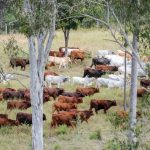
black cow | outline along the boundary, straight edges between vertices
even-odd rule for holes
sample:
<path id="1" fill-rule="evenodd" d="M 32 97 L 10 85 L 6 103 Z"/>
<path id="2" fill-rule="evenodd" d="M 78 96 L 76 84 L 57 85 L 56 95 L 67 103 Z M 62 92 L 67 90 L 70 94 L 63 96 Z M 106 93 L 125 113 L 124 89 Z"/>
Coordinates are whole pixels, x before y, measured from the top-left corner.
<path id="1" fill-rule="evenodd" d="M 92 59 L 92 63 L 90 67 L 92 67 L 94 64 L 94 66 L 99 65 L 103 65 L 110 64 L 110 60 L 106 58 L 103 57 L 99 58 L 95 57 Z"/>
<path id="2" fill-rule="evenodd" d="M 17 112 L 16 119 L 17 121 L 18 119 L 19 123 L 23 124 L 27 124 L 31 125 L 32 123 L 32 114 L 25 113 L 21 112 L 19 112 L 18 114 Z M 46 116 L 47 115 L 43 114 L 43 120 L 46 120 Z"/>
<path id="3" fill-rule="evenodd" d="M 89 68 L 85 68 L 84 70 L 84 74 L 83 77 L 87 77 L 85 76 L 89 77 L 93 77 L 97 78 L 100 77 L 105 74 L 105 72 L 101 70 L 98 70 Z"/>

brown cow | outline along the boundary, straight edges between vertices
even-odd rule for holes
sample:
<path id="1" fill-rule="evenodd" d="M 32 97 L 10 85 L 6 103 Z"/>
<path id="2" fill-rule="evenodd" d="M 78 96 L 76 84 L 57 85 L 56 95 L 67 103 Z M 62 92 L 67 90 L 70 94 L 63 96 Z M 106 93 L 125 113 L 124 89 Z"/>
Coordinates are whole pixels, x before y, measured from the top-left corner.
<path id="1" fill-rule="evenodd" d="M 0 88 L 0 94 L 2 94 L 5 89 L 6 88 Z"/>
<path id="2" fill-rule="evenodd" d="M 2 94 L 4 99 L 6 100 L 10 99 L 14 99 L 16 97 L 16 93 L 17 94 L 15 89 L 7 88 L 3 91 L 3 93 Z"/>
<path id="3" fill-rule="evenodd" d="M 104 65 L 96 65 L 95 69 L 97 70 L 108 71 L 118 71 L 118 67 L 114 66 Z"/>
<path id="4" fill-rule="evenodd" d="M 58 74 L 54 72 L 49 71 L 45 71 L 44 74 L 44 79 L 45 81 L 45 77 L 48 75 L 58 76 Z"/>
<path id="5" fill-rule="evenodd" d="M 52 51 L 52 49 L 49 53 L 49 57 L 50 56 L 63 57 L 65 56 L 65 52 L 57 51 Z"/>
<path id="6" fill-rule="evenodd" d="M 18 89 L 16 93 L 16 98 L 21 99 L 25 99 L 25 95 L 28 93 L 30 93 L 30 90 L 28 89 Z"/>
<path id="7" fill-rule="evenodd" d="M 72 50 L 74 51 L 71 51 L 70 57 L 75 63 L 75 59 L 80 59 L 82 63 L 82 61 L 83 61 L 85 57 L 85 53 L 82 51 L 76 50 Z"/>
<path id="8" fill-rule="evenodd" d="M 98 88 L 90 87 L 77 87 L 76 90 L 77 93 L 81 93 L 87 96 L 89 96 L 99 92 L 99 89 Z"/>
<path id="9" fill-rule="evenodd" d="M 150 87 L 150 79 L 141 79 L 140 84 L 142 86 L 146 88 Z"/>
<path id="10" fill-rule="evenodd" d="M 20 66 L 22 70 L 25 70 L 26 64 L 26 60 L 23 58 L 11 58 L 10 61 L 10 65 L 12 68 Z"/>
<path id="11" fill-rule="evenodd" d="M 78 111 L 78 113 L 80 117 L 81 123 L 84 121 L 88 123 L 88 119 L 93 115 L 94 115 L 92 110 L 81 110 L 83 111 Z"/>
<path id="12" fill-rule="evenodd" d="M 145 88 L 138 88 L 137 91 L 137 96 L 140 97 L 141 97 L 145 94 L 149 94 L 150 92 Z"/>
<path id="13" fill-rule="evenodd" d="M 20 112 L 18 114 L 17 112 L 16 119 L 17 120 L 18 120 L 20 124 L 27 124 L 31 125 L 32 123 L 32 114 Z M 47 115 L 43 114 L 43 120 L 46 120 L 46 116 Z"/>
<path id="14" fill-rule="evenodd" d="M 85 97 L 86 95 L 82 93 L 72 92 L 64 92 L 60 95 L 71 97 Z"/>
<path id="15" fill-rule="evenodd" d="M 81 120 L 81 124 L 84 120 L 85 121 L 88 123 L 88 119 L 93 115 L 94 115 L 92 110 L 80 110 L 73 109 L 69 110 L 69 112 L 67 111 L 68 112 L 64 111 L 59 113 L 61 114 L 65 114 L 69 113 L 73 115 L 73 119 L 76 121 L 78 121 L 78 117 L 77 119 L 78 115 L 80 120 Z"/>
<path id="16" fill-rule="evenodd" d="M 51 98 L 52 96 L 55 101 L 56 97 L 58 97 L 60 95 L 64 92 L 64 89 L 60 88 L 44 88 L 44 94 L 49 95 Z"/>
<path id="17" fill-rule="evenodd" d="M 46 94 L 44 94 L 43 97 L 43 103 L 45 103 L 49 101 L 50 101 L 50 96 Z"/>
<path id="18" fill-rule="evenodd" d="M 104 113 L 107 113 L 107 111 L 110 107 L 115 106 L 117 106 L 115 99 L 114 101 L 108 100 L 100 100 L 92 99 L 90 103 L 90 109 L 91 111 L 94 107 L 96 113 L 98 113 L 98 110 L 103 109 L 104 109 Z"/>
<path id="19" fill-rule="evenodd" d="M 49 62 L 51 63 L 46 64 L 45 69 L 48 69 L 50 67 L 55 66 L 55 63 L 53 62 Z"/>
<path id="20" fill-rule="evenodd" d="M 18 126 L 19 124 L 19 122 L 15 120 L 7 119 L 9 118 L 0 118 L 0 127 L 3 126 Z"/>
<path id="21" fill-rule="evenodd" d="M 76 104 L 81 103 L 83 102 L 82 98 L 78 97 L 74 97 L 62 96 L 62 95 L 58 97 L 58 101 L 62 103 L 78 103 Z"/>
<path id="22" fill-rule="evenodd" d="M 64 114 L 65 113 L 53 114 L 52 115 L 51 127 L 54 127 L 65 124 L 68 126 L 71 126 L 72 128 L 77 125 L 73 122 L 74 118 L 74 115 L 77 115 L 72 113 L 67 112 Z"/>
<path id="23" fill-rule="evenodd" d="M 14 101 L 9 101 L 7 104 L 7 109 L 16 109 L 14 108 L 19 109 L 26 109 L 30 107 L 31 107 L 31 103 L 28 101 L 22 100 L 20 101 L 16 100 L 12 100 Z"/>
<path id="24" fill-rule="evenodd" d="M 1 94 L 0 96 L 0 101 L 4 100 L 3 99 L 3 96 Z"/>
<path id="25" fill-rule="evenodd" d="M 64 103 L 58 102 L 54 102 L 53 107 L 53 112 L 58 111 L 56 112 L 63 111 L 69 111 L 71 109 L 77 109 L 77 105 L 73 103 Z"/>
<path id="26" fill-rule="evenodd" d="M 0 114 L 0 118 L 8 118 L 8 114 Z"/>

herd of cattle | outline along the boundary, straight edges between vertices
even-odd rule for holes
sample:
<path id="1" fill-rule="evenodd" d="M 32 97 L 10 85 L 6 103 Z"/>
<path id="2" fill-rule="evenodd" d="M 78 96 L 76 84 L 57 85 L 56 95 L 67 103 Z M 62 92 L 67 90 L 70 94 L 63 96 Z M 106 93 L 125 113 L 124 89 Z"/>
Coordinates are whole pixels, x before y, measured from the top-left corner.
<path id="1" fill-rule="evenodd" d="M 72 77 L 60 75 L 54 72 L 49 71 L 45 71 L 44 76 L 45 84 L 43 98 L 44 103 L 49 101 L 53 98 L 55 100 L 52 106 L 52 116 L 51 127 L 55 127 L 64 124 L 68 126 L 75 127 L 77 124 L 78 120 L 88 122 L 88 120 L 93 114 L 93 108 L 97 114 L 99 109 L 103 109 L 105 114 L 109 108 L 113 106 L 117 106 L 116 100 L 109 100 L 106 98 L 105 100 L 95 99 L 91 99 L 88 110 L 78 110 L 78 105 L 84 102 L 84 96 L 90 96 L 96 93 L 99 93 L 99 88 L 102 86 L 106 86 L 110 88 L 119 87 L 124 87 L 124 76 L 121 74 L 115 76 L 114 72 L 118 72 L 122 73 L 125 71 L 122 69 L 124 66 L 124 52 L 118 50 L 117 54 L 111 51 L 107 50 L 98 50 L 97 53 L 97 57 L 92 58 L 92 63 L 90 67 L 84 69 L 83 77 Z M 0 88 L 0 100 L 7 100 L 7 109 L 27 109 L 31 106 L 30 93 L 30 89 L 20 89 L 4 88 Z M 49 55 L 48 62 L 45 68 L 47 69 L 52 66 L 59 65 L 59 68 L 68 66 L 68 63 L 77 63 L 76 60 L 79 59 L 83 61 L 85 57 L 85 52 L 77 48 L 69 48 L 67 54 L 65 54 L 65 49 L 61 47 L 58 51 L 50 51 Z M 18 112 L 16 116 L 16 120 L 9 119 L 7 114 L 0 114 L 0 126 L 11 125 L 32 124 L 32 115 L 27 113 Z M 149 94 L 150 80 L 144 78 L 140 80 L 140 84 L 143 88 L 139 88 L 137 92 L 137 96 L 141 97 L 145 94 Z M 76 92 L 67 92 L 62 88 L 60 88 L 61 84 L 67 81 L 71 83 L 71 79 L 74 84 L 84 85 L 76 87 Z M 21 69 L 25 70 L 25 65 L 29 64 L 29 60 L 25 59 L 18 58 L 14 59 L 9 61 L 12 67 L 16 66 L 21 66 Z M 138 75 L 143 77 L 146 73 L 138 66 Z M 127 66 L 131 66 L 131 56 L 127 54 Z M 91 87 L 91 86 L 95 80 L 96 87 Z M 43 120 L 46 120 L 46 116 L 47 115 L 43 114 Z M 102 76 L 106 74 L 109 74 L 107 78 Z M 52 87 L 53 84 L 57 84 L 58 87 Z M 147 65 L 142 62 L 143 68 Z M 129 74 L 132 72 L 128 71 L 126 72 Z M 91 67 L 95 66 L 95 68 Z"/>

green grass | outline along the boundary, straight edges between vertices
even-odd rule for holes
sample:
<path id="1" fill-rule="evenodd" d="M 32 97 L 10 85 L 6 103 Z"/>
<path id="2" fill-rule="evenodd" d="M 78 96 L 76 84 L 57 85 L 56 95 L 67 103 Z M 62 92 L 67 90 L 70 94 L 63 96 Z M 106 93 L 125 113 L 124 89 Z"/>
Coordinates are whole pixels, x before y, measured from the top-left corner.
<path id="1" fill-rule="evenodd" d="M 45 150 L 98 150 L 102 149 L 107 141 L 113 139 L 114 135 L 114 129 L 109 120 L 108 122 L 107 115 L 102 111 L 100 111 L 89 119 L 88 123 L 84 122 L 75 129 L 68 129 L 64 128 L 58 129 L 52 129 L 50 128 L 51 116 L 53 100 L 43 105 L 44 106 L 43 110 L 46 115 L 47 119 L 44 123 L 44 144 Z M 101 49 L 106 49 L 117 50 L 121 48 L 118 45 L 104 39 L 112 39 L 108 31 L 102 30 L 79 30 L 77 31 L 71 31 L 69 45 L 70 46 L 80 47 L 81 48 L 92 52 L 92 57 L 95 57 L 96 50 Z M 0 128 L 0 150 L 22 150 L 31 150 L 31 127 L 24 125 L 25 126 Z M 100 92 L 90 97 L 85 97 L 84 102 L 77 107 L 80 109 L 89 109 L 90 100 L 94 98 L 99 99 L 109 99 L 116 100 L 118 105 L 117 107 L 112 107 L 107 113 L 112 113 L 118 110 L 123 110 L 123 89 L 116 89 L 100 88 Z M 91 65 L 91 57 L 82 63 L 78 62 L 77 64 L 73 64 L 70 69 L 62 69 L 58 70 L 58 66 L 53 67 L 51 70 L 59 74 L 67 75 L 71 76 L 82 76 L 84 67 Z M 4 70 L 7 72 L 12 72 L 24 74 L 29 74 L 29 67 L 27 67 L 26 71 L 22 71 L 18 68 L 13 69 L 9 67 L 9 59 L 4 53 L 2 48 L 3 40 L 6 40 L 10 37 L 6 35 L 0 35 L 0 63 L 3 64 Z M 64 46 L 63 34 L 61 31 L 57 31 L 52 47 L 52 49 L 57 50 L 59 47 Z M 4 102 L 0 102 L 0 113 L 9 113 L 9 118 L 14 119 L 16 118 L 16 113 L 21 111 L 17 110 L 8 111 L 6 107 L 7 103 L 5 100 Z M 28 45 L 27 40 L 24 36 L 19 34 L 14 35 L 19 45 L 22 47 L 24 51 L 28 52 Z M 93 140 L 88 137 L 97 131 L 101 131 L 102 140 L 100 143 L 97 139 Z M 75 91 L 77 85 L 74 85 L 70 83 L 65 83 L 62 87 L 67 91 Z M 4 85 L 0 84 L 0 88 L 1 87 L 23 88 L 17 81 L 12 81 L 10 85 Z M 18 76 L 18 79 L 24 83 L 29 88 L 29 79 L 22 77 Z M 23 112 L 31 112 L 31 107 L 27 110 L 23 110 Z M 129 103 L 129 88 L 127 98 Z M 64 134 L 59 134 L 58 135 L 58 130 L 60 130 L 59 132 Z M 117 130 L 118 134 L 121 132 Z"/>

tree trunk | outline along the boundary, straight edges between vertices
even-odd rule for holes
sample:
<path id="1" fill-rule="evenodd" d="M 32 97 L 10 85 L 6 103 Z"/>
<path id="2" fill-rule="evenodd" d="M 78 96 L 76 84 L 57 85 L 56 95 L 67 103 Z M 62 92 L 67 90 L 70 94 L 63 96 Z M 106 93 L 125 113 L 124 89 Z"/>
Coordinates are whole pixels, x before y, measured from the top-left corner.
<path id="1" fill-rule="evenodd" d="M 124 111 L 126 111 L 126 87 L 127 83 L 126 85 L 127 78 L 126 76 L 127 74 L 127 70 L 126 57 L 126 50 L 125 52 L 125 56 L 124 60 L 125 66 L 124 79 Z"/>
<path id="2" fill-rule="evenodd" d="M 63 32 L 64 32 L 65 45 L 65 56 L 66 56 L 68 52 L 67 48 L 68 50 L 68 46 L 69 36 L 70 30 L 65 29 Z"/>
<path id="3" fill-rule="evenodd" d="M 110 15 L 109 5 L 109 1 L 107 1 L 106 8 L 106 19 L 107 23 L 109 23 Z"/>
<path id="4" fill-rule="evenodd" d="M 136 127 L 136 115 L 137 107 L 136 109 L 137 105 L 137 60 L 135 55 L 132 50 L 132 63 L 131 78 L 131 86 L 130 101 L 130 115 L 129 130 L 129 141 L 131 145 L 132 146 L 133 146 L 137 143 L 137 139 L 135 131 Z M 137 54 L 138 44 L 138 35 L 135 31 L 133 34 L 133 48 L 135 53 Z"/>
<path id="5" fill-rule="evenodd" d="M 34 44 L 34 40 L 33 37 L 30 37 L 29 40 L 30 59 L 30 95 L 32 106 L 32 149 L 35 150 L 43 150 L 43 77 L 44 79 L 43 72 L 41 75 L 41 71 L 42 70 L 38 69 L 38 65 L 36 56 L 37 54 L 36 49 Z"/>

